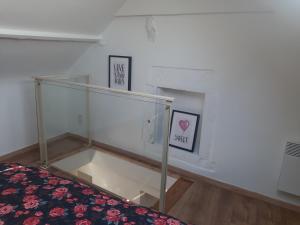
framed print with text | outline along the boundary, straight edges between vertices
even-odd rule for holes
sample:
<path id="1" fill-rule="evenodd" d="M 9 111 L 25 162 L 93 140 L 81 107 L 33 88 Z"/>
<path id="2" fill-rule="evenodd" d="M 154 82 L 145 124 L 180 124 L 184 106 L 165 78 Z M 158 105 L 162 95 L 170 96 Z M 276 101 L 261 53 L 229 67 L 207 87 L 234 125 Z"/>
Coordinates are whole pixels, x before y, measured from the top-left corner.
<path id="1" fill-rule="evenodd" d="M 131 91 L 131 79 L 132 61 L 132 57 L 128 56 L 123 56 L 109 55 L 109 86 L 110 88 L 126 90 Z"/>
<path id="2" fill-rule="evenodd" d="M 201 115 L 182 111 L 174 110 L 173 110 L 172 114 L 171 125 L 170 136 L 169 145 L 175 148 L 181 149 L 186 151 L 193 152 L 194 150 L 196 140 L 197 136 L 197 132 L 200 118 L 200 116 Z"/>

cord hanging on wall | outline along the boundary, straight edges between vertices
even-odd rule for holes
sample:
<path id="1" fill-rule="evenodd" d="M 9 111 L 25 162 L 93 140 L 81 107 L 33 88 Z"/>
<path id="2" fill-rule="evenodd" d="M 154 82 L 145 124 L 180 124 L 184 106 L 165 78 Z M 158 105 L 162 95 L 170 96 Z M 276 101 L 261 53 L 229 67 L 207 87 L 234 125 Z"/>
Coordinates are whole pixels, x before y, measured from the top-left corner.
<path id="1" fill-rule="evenodd" d="M 148 40 L 152 42 L 155 42 L 157 33 L 157 27 L 153 16 L 147 16 L 146 19 L 146 29 Z"/>

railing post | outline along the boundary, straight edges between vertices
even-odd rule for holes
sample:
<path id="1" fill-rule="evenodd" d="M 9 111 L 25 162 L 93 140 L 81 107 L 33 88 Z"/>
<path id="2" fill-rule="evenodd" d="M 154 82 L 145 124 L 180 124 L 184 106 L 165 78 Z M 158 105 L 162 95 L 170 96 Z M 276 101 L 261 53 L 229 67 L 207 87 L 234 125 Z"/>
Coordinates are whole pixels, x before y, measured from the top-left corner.
<path id="1" fill-rule="evenodd" d="M 163 142 L 162 161 L 161 181 L 160 194 L 159 209 L 161 212 L 165 212 L 166 196 L 166 186 L 167 178 L 168 164 L 168 160 L 169 140 L 170 120 L 170 105 L 166 105 L 164 116 L 164 128 L 163 126 L 164 131 L 163 135 L 164 139 Z"/>
<path id="2" fill-rule="evenodd" d="M 41 167 L 46 168 L 48 167 L 48 157 L 47 146 L 47 142 L 45 138 L 46 134 L 45 130 L 43 114 L 42 99 L 41 81 L 37 79 L 35 79 L 35 90 L 36 110 L 37 118 L 38 134 L 38 138 L 40 153 L 40 157 Z"/>
<path id="3" fill-rule="evenodd" d="M 87 135 L 88 143 L 88 147 L 91 147 L 92 143 L 92 138 L 91 127 L 91 123 L 90 106 L 90 88 L 88 87 L 86 87 L 86 121 Z M 87 75 L 86 82 L 87 85 L 91 84 L 90 83 L 90 75 Z"/>

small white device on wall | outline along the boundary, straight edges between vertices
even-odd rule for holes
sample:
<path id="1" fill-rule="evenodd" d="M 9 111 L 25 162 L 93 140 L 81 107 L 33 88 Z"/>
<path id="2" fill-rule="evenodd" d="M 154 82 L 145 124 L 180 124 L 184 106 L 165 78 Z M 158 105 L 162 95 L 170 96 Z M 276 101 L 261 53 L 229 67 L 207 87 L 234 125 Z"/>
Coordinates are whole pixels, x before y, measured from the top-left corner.
<path id="1" fill-rule="evenodd" d="M 155 42 L 157 33 L 157 27 L 153 16 L 149 16 L 147 17 L 146 18 L 146 29 L 148 40 L 152 42 Z"/>
<path id="2" fill-rule="evenodd" d="M 281 191 L 292 194 L 298 196 L 300 196 L 300 178 L 299 174 L 300 168 L 300 141 L 297 142 L 293 141 L 287 141 L 285 148 L 285 153 L 282 165 L 281 172 L 278 185 L 278 189 Z"/>

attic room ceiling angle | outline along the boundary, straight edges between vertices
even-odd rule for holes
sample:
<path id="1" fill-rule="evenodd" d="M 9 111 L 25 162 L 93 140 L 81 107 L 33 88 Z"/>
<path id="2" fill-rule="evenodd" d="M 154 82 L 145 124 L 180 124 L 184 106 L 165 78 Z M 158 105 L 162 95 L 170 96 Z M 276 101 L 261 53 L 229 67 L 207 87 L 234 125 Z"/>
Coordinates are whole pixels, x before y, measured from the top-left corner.
<path id="1" fill-rule="evenodd" d="M 44 40 L 67 41 L 92 42 L 101 42 L 101 35 L 102 33 L 114 18 L 114 14 L 119 10 L 125 1 L 126 0 L 76 0 L 48 0 L 44 1 L 36 0 L 28 0 L 24 1 L 14 0 L 0 0 L 0 38 Z"/>

